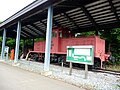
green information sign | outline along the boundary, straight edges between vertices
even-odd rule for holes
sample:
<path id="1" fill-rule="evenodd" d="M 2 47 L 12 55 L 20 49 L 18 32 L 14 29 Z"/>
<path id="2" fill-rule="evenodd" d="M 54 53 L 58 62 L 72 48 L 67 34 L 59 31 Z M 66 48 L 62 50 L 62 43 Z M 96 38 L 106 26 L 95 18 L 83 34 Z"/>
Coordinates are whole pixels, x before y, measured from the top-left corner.
<path id="1" fill-rule="evenodd" d="M 89 45 L 90 46 L 67 46 L 67 56 L 66 61 L 69 62 L 79 63 L 84 64 L 93 65 L 94 63 L 94 47 Z"/>

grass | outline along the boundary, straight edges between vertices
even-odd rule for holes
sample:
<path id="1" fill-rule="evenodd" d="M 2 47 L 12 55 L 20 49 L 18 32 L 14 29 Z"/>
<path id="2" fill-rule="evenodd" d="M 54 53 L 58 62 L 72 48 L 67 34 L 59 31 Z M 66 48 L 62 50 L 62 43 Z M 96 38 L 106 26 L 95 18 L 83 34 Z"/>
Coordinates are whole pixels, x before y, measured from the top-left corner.
<path id="1" fill-rule="evenodd" d="M 106 69 L 108 70 L 119 71 L 120 71 L 120 65 L 106 65 Z"/>

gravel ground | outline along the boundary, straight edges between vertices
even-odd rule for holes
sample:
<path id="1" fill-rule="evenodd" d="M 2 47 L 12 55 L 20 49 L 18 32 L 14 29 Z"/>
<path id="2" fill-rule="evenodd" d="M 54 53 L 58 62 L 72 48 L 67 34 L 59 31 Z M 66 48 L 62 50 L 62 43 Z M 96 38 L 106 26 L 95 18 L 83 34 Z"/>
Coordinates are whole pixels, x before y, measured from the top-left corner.
<path id="1" fill-rule="evenodd" d="M 84 88 L 87 90 L 120 90 L 120 76 L 116 75 L 114 75 L 103 73 L 93 72 L 89 71 L 88 74 L 88 78 L 86 79 L 84 79 L 84 70 L 79 70 L 73 69 L 72 74 L 73 75 L 69 75 L 69 68 L 63 67 L 63 71 L 62 68 L 60 66 L 50 65 L 50 71 L 53 72 L 49 75 L 47 75 L 47 77 L 63 81 L 67 83 L 72 84 L 79 87 Z M 18 64 L 18 65 L 15 66 L 29 71 L 30 71 L 38 73 L 42 75 L 44 75 L 41 73 L 45 72 L 43 70 L 43 63 L 34 62 L 30 61 L 20 60 Z M 14 66 L 13 61 L 4 61 L 4 63 L 10 64 L 10 65 Z"/>

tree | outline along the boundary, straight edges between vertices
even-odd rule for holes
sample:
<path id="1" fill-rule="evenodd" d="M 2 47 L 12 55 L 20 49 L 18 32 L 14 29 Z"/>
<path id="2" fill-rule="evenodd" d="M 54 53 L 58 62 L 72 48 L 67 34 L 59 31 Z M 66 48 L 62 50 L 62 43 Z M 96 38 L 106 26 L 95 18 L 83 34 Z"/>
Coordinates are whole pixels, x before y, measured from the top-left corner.
<path id="1" fill-rule="evenodd" d="M 117 60 L 119 61 L 120 59 L 120 28 L 115 28 L 111 30 L 107 30 L 100 33 L 102 33 L 101 36 L 103 38 L 106 40 L 106 50 L 107 52 L 111 52 L 112 54 L 116 59 Z"/>

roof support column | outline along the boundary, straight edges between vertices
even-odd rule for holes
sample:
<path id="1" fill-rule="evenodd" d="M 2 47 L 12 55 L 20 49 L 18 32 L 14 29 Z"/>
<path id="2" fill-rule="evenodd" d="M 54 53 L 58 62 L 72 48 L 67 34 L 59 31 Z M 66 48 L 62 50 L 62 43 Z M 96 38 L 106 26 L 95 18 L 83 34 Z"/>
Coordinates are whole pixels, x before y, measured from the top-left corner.
<path id="1" fill-rule="evenodd" d="M 33 46 L 32 50 L 34 51 L 34 44 L 35 40 L 33 38 L 32 48 Z"/>
<path id="2" fill-rule="evenodd" d="M 6 39 L 6 29 L 4 29 L 3 34 L 2 47 L 1 56 L 1 60 L 5 59 L 4 58 L 5 45 Z"/>
<path id="3" fill-rule="evenodd" d="M 19 49 L 20 38 L 21 28 L 21 23 L 22 22 L 18 21 L 17 31 L 16 42 L 15 52 L 15 56 L 14 63 L 17 63 L 18 61 Z"/>
<path id="4" fill-rule="evenodd" d="M 45 54 L 45 58 L 44 62 L 45 60 L 44 65 L 44 71 L 49 71 L 50 61 L 50 55 L 51 45 L 51 41 L 52 27 L 53 13 L 53 8 L 54 7 L 50 6 L 48 8 L 48 14 L 47 21 L 47 25 L 46 38 L 46 43 Z"/>

